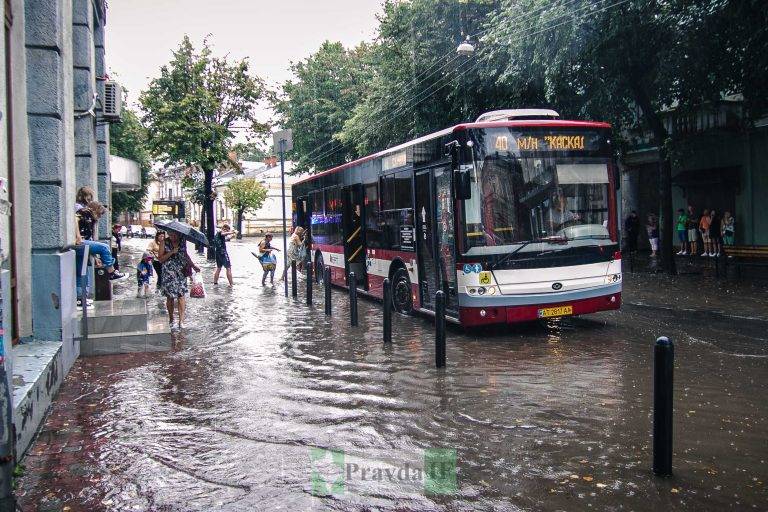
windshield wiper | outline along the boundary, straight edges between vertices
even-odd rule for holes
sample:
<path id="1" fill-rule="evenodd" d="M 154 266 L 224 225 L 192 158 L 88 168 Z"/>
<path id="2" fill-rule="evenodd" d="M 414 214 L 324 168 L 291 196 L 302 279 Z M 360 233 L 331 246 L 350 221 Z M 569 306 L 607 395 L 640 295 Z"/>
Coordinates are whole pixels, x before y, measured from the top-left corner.
<path id="1" fill-rule="evenodd" d="M 493 270 L 497 268 L 501 265 L 505 263 L 511 258 L 519 252 L 525 247 L 534 241 L 523 241 L 519 247 L 512 251 L 506 254 L 499 260 L 489 265 L 489 269 Z"/>

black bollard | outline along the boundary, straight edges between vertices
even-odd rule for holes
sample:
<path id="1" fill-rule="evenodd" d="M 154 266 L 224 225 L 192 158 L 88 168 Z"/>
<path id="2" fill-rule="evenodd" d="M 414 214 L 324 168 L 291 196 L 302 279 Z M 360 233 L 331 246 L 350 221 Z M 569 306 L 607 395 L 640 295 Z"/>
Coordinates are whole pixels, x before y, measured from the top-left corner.
<path id="1" fill-rule="evenodd" d="M 331 271 L 330 267 L 324 267 L 324 282 L 325 304 L 325 314 L 330 317 L 332 313 L 331 294 Z"/>
<path id="2" fill-rule="evenodd" d="M 357 293 L 357 282 L 356 277 L 354 272 L 350 272 L 348 280 L 349 280 L 349 289 L 350 311 L 350 325 L 354 327 L 358 325 Z"/>
<path id="3" fill-rule="evenodd" d="M 306 303 L 308 306 L 312 305 L 313 299 L 313 268 L 311 262 L 307 262 L 306 267 L 307 267 L 306 286 Z"/>
<path id="4" fill-rule="evenodd" d="M 385 278 L 383 282 L 383 342 L 388 343 L 392 341 L 392 287 L 389 279 Z"/>
<path id="5" fill-rule="evenodd" d="M 653 432 L 653 472 L 658 476 L 672 476 L 673 415 L 673 384 L 674 344 L 666 337 L 661 337 L 656 340 L 654 351 L 654 394 L 653 399 L 654 409 Z"/>
<path id="6" fill-rule="evenodd" d="M 297 297 L 297 277 L 296 262 L 292 260 L 291 265 L 291 279 L 292 293 L 292 297 L 295 298 Z"/>
<path id="7" fill-rule="evenodd" d="M 435 346 L 436 368 L 442 368 L 446 366 L 446 339 L 445 306 L 445 295 L 443 291 L 437 291 L 435 295 L 435 325 L 436 329 L 435 334 Z"/>

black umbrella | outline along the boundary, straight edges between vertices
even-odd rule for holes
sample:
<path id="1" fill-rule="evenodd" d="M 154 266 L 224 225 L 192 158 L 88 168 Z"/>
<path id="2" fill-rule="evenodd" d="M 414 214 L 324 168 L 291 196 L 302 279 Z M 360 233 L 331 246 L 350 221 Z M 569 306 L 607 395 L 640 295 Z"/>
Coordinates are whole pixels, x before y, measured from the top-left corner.
<path id="1" fill-rule="evenodd" d="M 208 247 L 209 243 L 207 237 L 200 231 L 185 223 L 175 220 L 170 221 L 158 221 L 154 223 L 156 227 L 164 231 L 173 231 L 181 235 L 190 241 L 195 243 L 199 243 Z"/>

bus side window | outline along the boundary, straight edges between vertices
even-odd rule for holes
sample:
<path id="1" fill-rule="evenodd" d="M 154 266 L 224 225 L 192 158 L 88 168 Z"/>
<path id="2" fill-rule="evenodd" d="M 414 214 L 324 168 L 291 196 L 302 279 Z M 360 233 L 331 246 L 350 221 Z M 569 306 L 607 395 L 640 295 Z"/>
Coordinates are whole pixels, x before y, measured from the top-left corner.
<path id="1" fill-rule="evenodd" d="M 366 243 L 368 248 L 383 248 L 382 239 L 382 231 L 379 222 L 379 197 L 378 182 L 365 184 L 364 188 L 365 196 L 364 202 L 366 211 L 365 220 L 366 218 Z"/>

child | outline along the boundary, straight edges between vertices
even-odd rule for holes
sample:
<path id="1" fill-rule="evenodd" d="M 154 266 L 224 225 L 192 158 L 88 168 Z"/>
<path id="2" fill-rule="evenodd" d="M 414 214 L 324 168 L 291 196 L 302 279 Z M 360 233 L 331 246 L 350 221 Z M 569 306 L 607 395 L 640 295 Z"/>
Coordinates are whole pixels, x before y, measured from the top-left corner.
<path id="1" fill-rule="evenodd" d="M 138 283 L 137 298 L 142 298 L 142 288 L 143 290 L 145 298 L 149 297 L 149 284 L 153 271 L 152 261 L 154 257 L 147 252 L 143 253 L 141 262 L 137 266 L 137 279 Z"/>
<path id="2" fill-rule="evenodd" d="M 688 217 L 684 210 L 681 208 L 677 210 L 678 214 L 676 225 L 676 229 L 680 243 L 680 249 L 677 253 L 677 255 L 687 255 L 687 240 L 688 242 L 687 231 Z"/>

